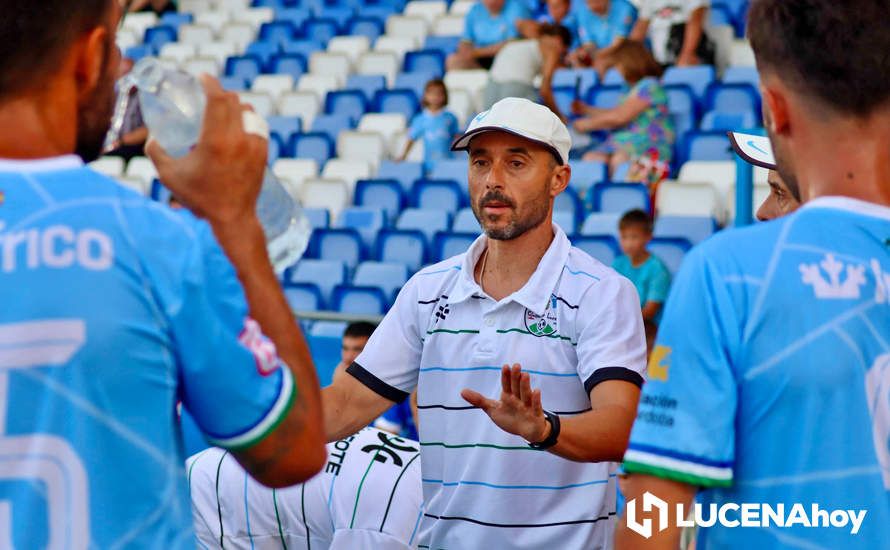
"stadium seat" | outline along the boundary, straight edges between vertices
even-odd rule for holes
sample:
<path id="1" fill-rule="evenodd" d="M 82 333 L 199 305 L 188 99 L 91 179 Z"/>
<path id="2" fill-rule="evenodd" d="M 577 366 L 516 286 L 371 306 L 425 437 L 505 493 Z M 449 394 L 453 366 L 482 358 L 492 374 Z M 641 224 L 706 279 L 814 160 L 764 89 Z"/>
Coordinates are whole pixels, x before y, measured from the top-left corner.
<path id="1" fill-rule="evenodd" d="M 323 102 L 329 92 L 339 89 L 341 85 L 336 76 L 328 74 L 314 74 L 310 73 L 304 75 L 299 79 L 296 87 L 297 91 L 310 91 L 315 93 L 318 97 L 320 102 Z"/>
<path id="2" fill-rule="evenodd" d="M 447 5 L 445 1 L 437 0 L 414 0 L 407 3 L 403 11 L 406 16 L 416 16 L 425 19 L 430 26 L 438 17 L 447 14 Z"/>
<path id="3" fill-rule="evenodd" d="M 333 310 L 343 313 L 359 315 L 381 315 L 385 312 L 388 300 L 381 288 L 372 287 L 338 286 L 334 291 L 333 306 Z"/>
<path id="4" fill-rule="evenodd" d="M 667 180 L 658 186 L 656 202 L 659 215 L 712 217 L 720 221 L 726 218 L 725 207 L 722 203 L 715 188 L 709 183 L 681 183 Z"/>
<path id="5" fill-rule="evenodd" d="M 221 67 L 225 67 L 226 59 L 231 56 L 237 55 L 238 52 L 236 47 L 232 44 L 216 41 L 215 42 L 203 43 L 197 45 L 197 54 L 203 57 L 213 57 Z"/>
<path id="6" fill-rule="evenodd" d="M 125 175 L 131 178 L 136 178 L 142 181 L 145 185 L 149 185 L 154 179 L 158 177 L 157 171 L 153 163 L 148 158 L 139 156 L 141 157 L 133 157 L 127 164 Z"/>
<path id="7" fill-rule="evenodd" d="M 330 20 L 335 22 L 337 26 L 338 34 L 341 29 L 345 29 L 349 20 L 354 16 L 354 12 L 352 8 L 346 6 L 321 4 L 322 5 L 321 9 L 316 9 L 316 18 L 323 20 Z M 333 37 L 332 41 L 336 39 Z"/>
<path id="8" fill-rule="evenodd" d="M 353 74 L 348 77 L 345 85 L 345 89 L 354 90 L 358 90 L 362 92 L 365 99 L 366 105 L 371 105 L 375 96 L 378 91 L 386 88 L 387 84 L 384 75 L 371 75 Z"/>
<path id="9" fill-rule="evenodd" d="M 351 72 L 351 63 L 349 59 L 345 54 L 339 53 L 317 52 L 311 54 L 309 61 L 309 70 L 311 74 L 331 76 L 335 78 L 338 87 L 344 85 L 348 76 Z"/>
<path id="10" fill-rule="evenodd" d="M 668 97 L 669 111 L 673 117 L 675 128 L 676 137 L 678 141 L 689 131 L 695 128 L 700 108 L 693 91 L 689 86 L 682 84 L 669 85 L 664 87 Z"/>
<path id="11" fill-rule="evenodd" d="M 568 187 L 563 192 L 556 196 L 554 203 L 554 211 L 562 211 L 570 213 L 574 220 L 573 227 L 580 222 L 584 211 L 584 207 L 577 192 L 572 187 Z"/>
<path id="12" fill-rule="evenodd" d="M 440 50 L 420 50 L 409 52 L 405 55 L 402 70 L 407 73 L 416 72 L 422 72 L 434 74 L 438 79 L 444 74 L 445 64 L 445 56 Z"/>
<path id="13" fill-rule="evenodd" d="M 270 94 L 258 92 L 240 92 L 239 96 L 242 102 L 252 106 L 255 113 L 265 118 L 275 113 L 275 100 Z"/>
<path id="14" fill-rule="evenodd" d="M 385 24 L 386 35 L 410 37 L 422 43 L 428 33 L 429 25 L 424 17 L 412 16 L 394 15 L 389 18 Z"/>
<path id="15" fill-rule="evenodd" d="M 194 14 L 194 18 L 195 24 L 203 25 L 210 29 L 214 33 L 220 32 L 225 24 L 231 21 L 230 13 L 226 10 L 211 10 L 209 11 L 202 11 Z"/>
<path id="16" fill-rule="evenodd" d="M 386 307 L 391 306 L 397 294 L 408 280 L 409 274 L 407 267 L 402 263 L 394 263 L 370 261 L 359 263 L 352 280 L 352 284 L 356 286 L 376 287 L 382 290 L 387 299 Z"/>
<path id="17" fill-rule="evenodd" d="M 468 91 L 461 89 L 449 90 L 449 102 L 446 108 L 457 117 L 460 128 L 465 128 L 470 118 L 477 112 L 474 105 L 475 101 Z"/>
<path id="18" fill-rule="evenodd" d="M 433 163 L 433 165 L 428 176 L 433 179 L 453 180 L 458 182 L 465 193 L 468 193 L 468 163 L 466 155 L 458 153 L 456 158 L 439 160 Z"/>
<path id="19" fill-rule="evenodd" d="M 474 0 L 455 0 L 451 5 L 449 9 L 449 13 L 453 15 L 466 15 L 472 8 L 477 2 Z"/>
<path id="20" fill-rule="evenodd" d="M 193 44 L 189 44 L 173 42 L 169 42 L 160 47 L 158 56 L 163 59 L 169 59 L 173 61 L 178 65 L 182 65 L 187 60 L 195 56 L 197 48 Z"/>
<path id="21" fill-rule="evenodd" d="M 758 90 L 749 84 L 739 83 L 741 84 L 715 84 L 709 89 L 706 102 L 707 109 L 724 112 L 743 113 L 749 113 L 758 121 L 761 117 L 761 99 Z"/>
<path id="22" fill-rule="evenodd" d="M 332 158 L 327 162 L 322 171 L 322 178 L 329 179 L 338 179 L 344 181 L 349 186 L 350 190 L 354 189 L 356 181 L 363 179 L 367 179 L 372 176 L 372 168 L 369 162 L 353 159 Z"/>
<path id="23" fill-rule="evenodd" d="M 368 113 L 361 118 L 357 127 L 358 131 L 369 132 L 375 132 L 379 134 L 383 137 L 388 153 L 395 158 L 401 155 L 402 151 L 396 151 L 395 147 L 398 137 L 404 133 L 406 129 L 407 121 L 403 114 L 397 113 Z"/>
<path id="24" fill-rule="evenodd" d="M 319 41 L 308 39 L 297 39 L 281 44 L 281 51 L 285 54 L 294 54 L 302 56 L 306 61 L 315 52 L 324 50 L 324 45 Z M 308 66 L 308 60 L 306 65 Z"/>
<path id="25" fill-rule="evenodd" d="M 580 193 L 588 189 L 594 185 L 608 180 L 608 168 L 605 163 L 598 161 L 572 161 L 570 164 L 572 170 L 570 186 Z"/>
<path id="26" fill-rule="evenodd" d="M 118 178 L 124 175 L 125 167 L 125 163 L 123 157 L 107 156 L 103 156 L 89 164 L 89 167 L 95 171 L 112 178 Z"/>
<path id="27" fill-rule="evenodd" d="M 187 60 L 181 64 L 181 69 L 187 73 L 196 77 L 198 77 L 202 74 L 209 74 L 215 76 L 219 74 L 220 65 L 214 58 L 208 57 L 195 57 Z"/>
<path id="28" fill-rule="evenodd" d="M 256 92 L 263 92 L 269 95 L 276 101 L 286 92 L 292 91 L 294 86 L 294 80 L 292 76 L 285 74 L 261 74 L 254 79 L 251 85 L 251 91 Z"/>
<path id="29" fill-rule="evenodd" d="M 350 121 L 350 128 L 352 125 L 352 121 L 356 121 L 360 119 L 368 109 L 366 100 L 364 94 L 361 90 L 353 90 L 347 89 L 328 92 L 325 99 L 325 113 L 342 117 L 347 117 Z"/>
<path id="30" fill-rule="evenodd" d="M 296 135 L 294 139 L 292 149 L 294 157 L 314 159 L 322 167 L 333 154 L 333 146 L 332 141 L 327 134 L 319 132 L 310 132 Z"/>
<path id="31" fill-rule="evenodd" d="M 164 45 L 177 42 L 177 28 L 167 25 L 158 26 L 149 28 L 144 31 L 143 43 L 151 47 L 155 52 L 159 52 Z"/>
<path id="32" fill-rule="evenodd" d="M 725 71 L 723 75 L 722 81 L 724 85 L 729 84 L 748 84 L 755 89 L 759 89 L 760 77 L 756 67 L 750 66 L 730 66 Z"/>
<path id="33" fill-rule="evenodd" d="M 688 240 L 679 238 L 663 238 L 657 237 L 652 239 L 647 247 L 649 251 L 663 261 L 673 276 L 679 269 L 685 255 L 691 248 L 691 244 Z"/>
<path id="34" fill-rule="evenodd" d="M 258 75 L 262 73 L 262 62 L 256 55 L 246 55 L 244 56 L 234 56 L 227 58 L 225 66 L 225 76 L 237 76 L 251 83 Z"/>
<path id="35" fill-rule="evenodd" d="M 341 321 L 316 321 L 313 324 L 309 332 L 310 337 L 323 337 L 341 339 L 349 323 Z"/>
<path id="36" fill-rule="evenodd" d="M 345 131 L 340 133 L 336 141 L 336 146 L 337 156 L 346 159 L 362 160 L 366 161 L 372 165 L 372 170 L 375 171 L 380 162 L 385 156 L 386 150 L 383 139 L 380 135 L 374 132 L 349 131 Z"/>
<path id="37" fill-rule="evenodd" d="M 717 224 L 714 218 L 698 216 L 681 216 L 661 215 L 655 220 L 654 229 L 654 237 L 677 238 L 684 238 L 694 245 L 699 243 L 711 236 L 717 229 Z"/>
<path id="38" fill-rule="evenodd" d="M 481 234 L 481 227 L 471 208 L 467 207 L 462 209 L 455 214 L 452 230 L 456 233 L 472 233 L 476 235 Z"/>
<path id="39" fill-rule="evenodd" d="M 347 279 L 347 264 L 339 260 L 309 259 L 304 258 L 288 269 L 284 276 L 286 284 L 311 284 L 319 290 L 322 301 L 322 307 L 326 307 L 330 303 L 334 289 L 337 285 L 344 284 Z"/>
<path id="40" fill-rule="evenodd" d="M 747 40 L 743 39 L 738 39 L 733 43 L 730 55 L 730 66 L 743 67 L 755 67 L 756 62 L 753 50 Z"/>
<path id="41" fill-rule="evenodd" d="M 283 143 L 288 144 L 294 134 L 299 134 L 302 130 L 302 125 L 300 117 L 290 116 L 273 115 L 267 118 L 269 124 L 270 132 L 279 136 Z"/>
<path id="42" fill-rule="evenodd" d="M 265 23 L 260 26 L 258 35 L 258 39 L 262 42 L 278 45 L 280 45 L 296 39 L 299 33 L 299 29 L 295 26 L 293 22 L 285 20 L 279 20 L 271 22 Z"/>
<path id="43" fill-rule="evenodd" d="M 151 47 L 147 45 L 143 44 L 139 44 L 126 48 L 125 53 L 125 57 L 130 59 L 135 62 L 140 60 L 145 57 L 153 56 L 155 53 Z"/>
<path id="44" fill-rule="evenodd" d="M 247 47 L 256 37 L 256 27 L 246 23 L 240 22 L 233 22 L 225 25 L 218 34 L 220 40 L 234 45 L 240 49 Z"/>
<path id="45" fill-rule="evenodd" d="M 380 51 L 364 53 L 359 59 L 356 66 L 356 73 L 364 75 L 382 75 L 386 78 L 387 86 L 393 86 L 399 69 L 401 62 L 396 55 L 390 52 Z"/>
<path id="46" fill-rule="evenodd" d="M 465 233 L 467 232 L 440 232 L 435 235 L 433 246 L 433 261 L 440 261 L 465 253 L 472 244 L 479 236 L 479 232 Z"/>
<path id="47" fill-rule="evenodd" d="M 708 25 L 713 26 L 728 25 L 734 28 L 735 24 L 735 17 L 726 5 L 718 3 L 713 3 L 710 7 L 709 12 Z"/>
<path id="48" fill-rule="evenodd" d="M 248 87 L 247 82 L 243 78 L 235 76 L 224 76 L 219 78 L 221 86 L 227 91 L 236 92 L 241 92 L 248 91 Z"/>
<path id="49" fill-rule="evenodd" d="M 485 70 L 460 70 L 456 71 L 449 71 L 445 74 L 444 79 L 445 83 L 449 90 L 463 89 L 469 92 L 475 108 L 477 109 L 481 107 L 480 102 L 483 92 L 489 81 L 489 73 Z"/>
<path id="50" fill-rule="evenodd" d="M 184 24 L 192 23 L 193 19 L 193 15 L 190 13 L 184 13 L 168 12 L 160 15 L 160 23 L 163 25 L 167 25 L 176 28 Z"/>
<path id="51" fill-rule="evenodd" d="M 577 88 L 573 85 L 567 85 L 563 86 L 552 86 L 552 92 L 557 109 L 566 116 L 570 116 L 572 112 L 572 105 L 575 100 L 580 99 Z"/>
<path id="52" fill-rule="evenodd" d="M 603 77 L 601 85 L 607 87 L 623 87 L 627 84 L 623 76 L 620 71 L 613 67 L 609 69 Z"/>
<path id="53" fill-rule="evenodd" d="M 452 214 L 456 213 L 466 202 L 463 189 L 459 183 L 453 180 L 433 179 L 420 179 L 413 184 L 411 199 L 412 207 L 431 210 L 443 210 Z"/>
<path id="54" fill-rule="evenodd" d="M 622 213 L 610 212 L 611 213 L 594 212 L 589 214 L 582 224 L 579 234 L 584 236 L 599 235 L 609 235 L 617 238 L 619 235 L 619 223 Z"/>
<path id="55" fill-rule="evenodd" d="M 701 131 L 692 131 L 686 135 L 682 149 L 681 162 L 688 160 L 712 161 L 733 160 L 735 156 L 732 150 L 729 139 L 726 133 L 722 131 L 715 131 L 711 132 Z"/>
<path id="56" fill-rule="evenodd" d="M 430 31 L 432 35 L 442 37 L 463 36 L 465 29 L 465 16 L 445 15 L 437 18 L 433 23 Z"/>
<path id="57" fill-rule="evenodd" d="M 607 266 L 611 266 L 616 257 L 620 254 L 620 248 L 616 239 L 609 235 L 600 235 L 596 236 L 577 236 L 572 239 L 572 244 L 592 257 Z"/>
<path id="58" fill-rule="evenodd" d="M 588 94 L 585 102 L 595 107 L 603 109 L 608 109 L 616 107 L 619 103 L 625 92 L 623 88 L 616 86 L 601 86 L 603 87 L 592 88 Z"/>
<path id="59" fill-rule="evenodd" d="M 269 63 L 270 72 L 277 75 L 286 75 L 293 79 L 294 82 L 298 81 L 307 71 L 307 63 L 304 57 L 300 54 L 286 53 L 277 53 L 272 56 Z"/>
<path id="60" fill-rule="evenodd" d="M 294 27 L 296 29 L 301 30 L 304 24 L 312 15 L 311 10 L 304 7 L 286 7 L 282 8 L 276 8 L 275 20 L 278 21 L 290 22 Z"/>
<path id="61" fill-rule="evenodd" d="M 281 96 L 278 101 L 278 115 L 285 116 L 299 117 L 302 122 L 304 128 L 311 127 L 315 117 L 320 109 L 320 101 L 318 97 L 314 92 L 308 91 L 288 92 Z"/>
<path id="62" fill-rule="evenodd" d="M 318 208 L 324 208 L 329 211 L 332 218 L 336 218 L 342 209 L 347 207 L 351 202 L 352 193 L 348 184 L 340 180 L 312 179 L 306 179 L 300 189 L 300 198 L 301 202 L 305 207 Z"/>
<path id="63" fill-rule="evenodd" d="M 351 18 L 347 23 L 347 34 L 354 36 L 366 36 L 372 44 L 384 33 L 384 23 L 379 19 L 371 17 L 364 17 L 360 16 Z"/>
<path id="64" fill-rule="evenodd" d="M 576 233 L 577 222 L 576 221 L 575 214 L 571 212 L 563 210 L 558 210 L 553 212 L 553 222 L 557 225 L 562 228 L 567 235 L 572 235 Z"/>
<path id="65" fill-rule="evenodd" d="M 375 111 L 385 113 L 399 113 L 405 116 L 406 120 L 410 121 L 420 108 L 420 103 L 417 97 L 411 89 L 390 89 L 388 90 L 382 90 L 377 93 L 374 101 Z"/>
<path id="66" fill-rule="evenodd" d="M 319 42 L 325 45 L 334 37 L 339 33 L 339 26 L 336 20 L 317 18 L 312 17 L 305 22 L 303 28 L 303 33 L 305 38 Z"/>
<path id="67" fill-rule="evenodd" d="M 159 20 L 157 15 L 152 12 L 144 12 L 140 13 L 133 13 L 127 14 L 123 21 L 123 27 L 134 32 L 139 36 L 144 36 L 145 31 L 150 27 L 155 26 Z"/>
<path id="68" fill-rule="evenodd" d="M 422 163 L 408 162 L 397 162 L 384 160 L 379 166 L 377 174 L 377 178 L 382 179 L 392 179 L 398 181 L 406 195 L 409 193 L 415 181 L 423 177 L 423 167 Z"/>
<path id="69" fill-rule="evenodd" d="M 684 67 L 672 66 L 667 69 L 662 78 L 662 83 L 666 85 L 679 84 L 687 84 L 695 93 L 697 98 L 700 100 L 704 99 L 707 90 L 711 83 L 715 81 L 716 77 L 714 67 L 706 65 Z"/>
<path id="70" fill-rule="evenodd" d="M 356 181 L 354 196 L 354 203 L 359 206 L 382 209 L 386 214 L 386 220 L 395 220 L 407 202 L 405 194 L 399 182 L 393 179 L 365 179 Z"/>
<path id="71" fill-rule="evenodd" d="M 394 88 L 412 90 L 417 98 L 421 98 L 427 82 L 437 77 L 433 72 L 403 72 L 398 74 L 395 81 Z"/>
<path id="72" fill-rule="evenodd" d="M 277 42 L 265 41 L 259 41 L 248 44 L 244 52 L 247 55 L 256 56 L 261 62 L 262 67 L 268 72 L 270 71 L 266 70 L 270 67 L 271 58 L 280 52 L 279 44 Z"/>
<path id="73" fill-rule="evenodd" d="M 400 36 L 382 35 L 375 43 L 373 51 L 378 52 L 389 52 L 395 54 L 398 63 L 401 64 L 407 52 L 417 49 L 420 42 L 418 39 L 407 36 Z"/>
<path id="74" fill-rule="evenodd" d="M 566 86 L 573 87 L 577 92 L 577 96 L 582 98 L 587 96 L 590 90 L 598 85 L 598 77 L 597 72 L 593 69 L 582 69 L 560 68 L 554 72 L 552 85 L 561 87 Z"/>
<path id="75" fill-rule="evenodd" d="M 267 163 L 273 163 L 277 161 L 280 157 L 285 157 L 288 153 L 288 149 L 282 144 L 280 140 L 276 139 L 269 139 L 267 144 L 268 146 L 268 150 Z"/>
<path id="76" fill-rule="evenodd" d="M 650 212 L 650 201 L 649 192 L 645 185 L 634 183 L 607 183 L 594 186 L 591 194 L 592 210 L 595 212 L 616 213 L 620 214 L 632 209 L 638 208 Z"/>
<path id="77" fill-rule="evenodd" d="M 184 24 L 179 27 L 178 34 L 178 42 L 198 45 L 215 41 L 215 31 L 209 26 L 202 24 Z"/>
<path id="78" fill-rule="evenodd" d="M 455 52 L 459 43 L 461 38 L 460 35 L 452 36 L 429 35 L 423 43 L 423 49 L 439 50 L 445 55 Z"/>
<path id="79" fill-rule="evenodd" d="M 273 172 L 293 197 L 299 198 L 302 185 L 306 180 L 318 177 L 318 165 L 316 161 L 311 159 L 280 158 L 272 164 L 272 168 Z"/>
<path id="80" fill-rule="evenodd" d="M 425 237 L 427 244 L 431 244 L 435 234 L 440 231 L 448 231 L 450 227 L 451 214 L 445 210 L 427 209 L 408 208 L 403 211 L 396 224 L 396 228 L 402 230 L 413 230 L 420 231 Z"/>
<path id="81" fill-rule="evenodd" d="M 733 210 L 735 199 L 736 161 L 688 161 L 681 166 L 677 180 L 682 184 L 689 183 L 710 183 L 716 190 L 722 213 Z M 717 219 L 724 219 L 722 215 Z"/>
<path id="82" fill-rule="evenodd" d="M 321 208 L 304 208 L 303 211 L 312 229 L 326 229 L 330 227 L 330 213 L 327 209 Z"/>
<path id="83" fill-rule="evenodd" d="M 417 271 L 425 262 L 427 255 L 427 240 L 423 232 L 416 230 L 393 230 L 387 229 L 378 233 L 376 248 L 376 257 L 383 262 L 395 262 L 404 264 L 412 272 Z"/>
<path id="84" fill-rule="evenodd" d="M 327 51 L 331 53 L 338 53 L 347 56 L 351 64 L 355 65 L 360 57 L 365 53 L 369 51 L 371 44 L 369 39 L 364 36 L 336 36 L 329 41 L 327 47 Z"/>
<path id="85" fill-rule="evenodd" d="M 370 249 L 373 245 L 375 241 L 377 233 L 385 227 L 386 223 L 386 219 L 384 211 L 380 209 L 363 207 L 349 207 L 341 211 L 335 223 L 335 228 L 341 228 L 354 229 L 362 238 L 363 243 L 366 249 Z"/>
<path id="86" fill-rule="evenodd" d="M 324 303 L 320 291 L 316 285 L 307 283 L 288 283 L 283 286 L 283 291 L 286 299 L 290 307 L 293 311 L 305 312 L 320 311 L 325 309 Z"/>
<path id="87" fill-rule="evenodd" d="M 355 268 L 365 257 L 363 241 L 359 233 L 352 229 L 328 229 L 324 230 L 317 230 L 312 234 L 316 253 L 319 259 L 342 261 L 350 270 Z"/>
<path id="88" fill-rule="evenodd" d="M 745 112 L 710 111 L 705 114 L 700 125 L 700 129 L 704 131 L 732 131 L 749 130 L 759 125 L 753 113 L 749 111 Z"/>

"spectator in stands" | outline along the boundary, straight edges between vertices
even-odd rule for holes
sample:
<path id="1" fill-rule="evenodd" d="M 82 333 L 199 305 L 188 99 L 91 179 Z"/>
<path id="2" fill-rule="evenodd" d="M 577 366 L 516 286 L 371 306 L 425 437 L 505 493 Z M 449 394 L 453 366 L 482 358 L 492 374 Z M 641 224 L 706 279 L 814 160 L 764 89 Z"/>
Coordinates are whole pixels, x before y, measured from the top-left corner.
<path id="1" fill-rule="evenodd" d="M 518 22 L 529 18 L 529 13 L 524 3 L 520 0 L 481 0 L 467 13 L 464 34 L 456 52 L 450 55 L 447 60 L 448 70 L 464 69 L 491 68 L 494 57 L 508 41 L 519 37 Z"/>
<path id="2" fill-rule="evenodd" d="M 647 345 L 650 352 L 654 342 L 662 308 L 670 288 L 671 275 L 663 261 L 648 251 L 647 247 L 653 236 L 653 227 L 651 217 L 642 210 L 636 209 L 624 213 L 619 222 L 620 244 L 623 254 L 614 260 L 612 268 L 633 282 L 639 294 L 643 319 L 646 327 Z"/>
<path id="3" fill-rule="evenodd" d="M 577 13 L 578 21 L 578 32 L 580 47 L 573 52 L 570 61 L 575 66 L 594 66 L 603 74 L 608 67 L 607 61 L 611 52 L 629 35 L 636 18 L 636 10 L 627 0 L 587 0 L 585 6 L 581 6 Z"/>
<path id="4" fill-rule="evenodd" d="M 663 70 L 642 43 L 626 39 L 610 54 L 617 68 L 631 88 L 617 107 L 608 109 L 595 107 L 576 101 L 573 106 L 576 113 L 583 116 L 573 124 L 578 132 L 589 132 L 597 130 L 613 130 L 605 142 L 592 151 L 584 155 L 584 159 L 608 162 L 612 171 L 625 162 L 657 154 L 657 160 L 668 163 L 672 156 L 675 137 L 673 121 L 669 111 L 668 98 L 658 79 Z"/>
<path id="5" fill-rule="evenodd" d="M 423 110 L 414 117 L 408 132 L 409 136 L 401 160 L 405 160 L 414 144 L 417 140 L 422 139 L 424 146 L 424 159 L 425 167 L 428 171 L 435 161 L 452 158 L 450 147 L 453 139 L 459 131 L 457 119 L 454 114 L 445 109 L 448 103 L 448 91 L 443 79 L 432 79 L 425 86 L 422 101 Z"/>
<path id="6" fill-rule="evenodd" d="M 761 221 L 768 221 L 794 212 L 801 204 L 801 199 L 798 188 L 787 185 L 778 172 L 770 141 L 768 137 L 731 132 L 730 137 L 731 144 L 738 155 L 749 163 L 769 170 L 768 177 L 768 183 L 770 187 L 770 193 L 766 200 L 760 205 L 756 214 L 757 219 Z"/>
<path id="7" fill-rule="evenodd" d="M 168 12 L 173 12 L 177 11 L 176 0 L 128 0 L 125 4 L 129 13 L 136 12 L 153 12 L 159 15 Z"/>
<path id="8" fill-rule="evenodd" d="M 543 25 L 560 25 L 568 29 L 572 39 L 572 48 L 576 47 L 578 43 L 577 24 L 576 14 L 572 13 L 570 0 L 546 0 L 547 11 L 536 20 L 529 19 L 521 21 L 517 23 L 520 34 L 527 38 L 536 38 L 540 36 Z"/>
<path id="9" fill-rule="evenodd" d="M 631 39 L 643 42 L 648 36 L 656 60 L 663 65 L 691 66 L 701 64 L 713 64 L 715 51 L 714 43 L 709 39 L 704 29 L 710 0 L 641 0 L 638 20 L 630 35 Z"/>
<path id="10" fill-rule="evenodd" d="M 540 36 L 536 39 L 522 40 L 510 42 L 496 56 L 490 72 L 490 80 L 485 91 L 484 105 L 487 110 L 495 103 L 507 97 L 522 97 L 537 102 L 539 97 L 546 106 L 565 122 L 565 117 L 559 111 L 552 92 L 552 84 L 553 74 L 557 68 L 564 65 L 564 58 L 571 45 L 572 38 L 569 30 L 565 26 L 545 24 L 540 27 Z M 535 86 L 535 81 L 540 74 L 541 78 L 540 93 Z"/>
<path id="11" fill-rule="evenodd" d="M 128 93 L 129 97 L 120 127 L 114 129 L 114 141 L 109 145 L 110 151 L 104 153 L 109 156 L 118 156 L 127 161 L 136 156 L 144 155 L 144 147 L 148 137 L 148 130 L 143 119 L 136 87 L 129 90 L 118 90 L 118 93 Z M 132 70 L 135 61 L 128 58 L 122 58 L 118 81 Z"/>

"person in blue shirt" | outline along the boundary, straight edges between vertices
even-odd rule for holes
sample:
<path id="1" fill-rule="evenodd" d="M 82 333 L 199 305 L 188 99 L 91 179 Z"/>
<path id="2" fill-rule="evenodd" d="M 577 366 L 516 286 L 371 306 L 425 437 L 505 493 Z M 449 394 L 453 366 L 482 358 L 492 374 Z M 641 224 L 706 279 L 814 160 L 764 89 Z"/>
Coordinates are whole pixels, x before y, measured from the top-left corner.
<path id="1" fill-rule="evenodd" d="M 148 200 L 82 165 L 98 157 L 110 124 L 120 52 L 115 43 L 123 8 L 117 0 L 44 0 L 38 3 L 6 3 L 0 23 L 0 194 L 0 450 L 0 541 L 14 548 L 195 548 L 178 410 L 180 402 L 212 442 L 226 448 L 262 483 L 278 487 L 308 479 L 323 466 L 325 455 L 318 384 L 310 356 L 267 257 L 264 235 L 254 211 L 267 157 L 267 141 L 241 128 L 246 107 L 211 78 L 203 80 L 208 100 L 201 137 L 191 153 L 179 159 L 169 158 L 154 141 L 147 146 L 164 182 L 202 220 Z"/>
<path id="2" fill-rule="evenodd" d="M 577 22 L 576 15 L 572 12 L 570 0 L 547 0 L 546 5 L 546 12 L 538 17 L 536 20 L 529 19 L 518 22 L 518 28 L 521 35 L 526 38 L 537 38 L 541 35 L 541 31 L 545 25 L 556 26 L 563 26 L 569 31 L 571 38 L 571 47 L 575 49 L 578 45 Z"/>
<path id="3" fill-rule="evenodd" d="M 416 141 L 422 140 L 424 147 L 424 160 L 425 170 L 429 171 L 437 161 L 452 158 L 451 143 L 459 131 L 458 123 L 455 115 L 446 109 L 448 102 L 448 92 L 445 83 L 440 79 L 434 79 L 426 83 L 422 101 L 423 110 L 412 119 L 408 134 L 408 138 L 401 159 L 405 160 Z"/>
<path id="4" fill-rule="evenodd" d="M 626 523 L 617 528 L 616 549 L 676 548 L 681 534 L 672 511 L 661 524 L 641 522 L 643 496 L 647 492 L 664 501 L 668 511 L 697 499 L 707 520 L 711 509 L 724 510 L 728 522 L 750 520 L 752 513 L 740 514 L 730 506 L 751 503 L 770 506 L 752 510 L 766 525 L 747 526 L 719 523 L 698 529 L 698 548 L 834 548 L 857 549 L 886 548 L 890 526 L 890 166 L 886 161 L 890 132 L 890 81 L 874 76 L 890 74 L 890 56 L 873 54 L 890 48 L 885 20 L 886 2 L 855 0 L 840 6 L 832 0 L 756 0 L 750 7 L 747 32 L 760 71 L 765 124 L 782 181 L 804 202 L 797 212 L 743 229 L 723 231 L 697 247 L 686 257 L 669 296 L 624 462 L 623 490 L 629 501 Z M 638 533 L 659 524 L 648 539 Z"/>
<path id="5" fill-rule="evenodd" d="M 456 52 L 447 57 L 446 64 L 448 70 L 490 68 L 494 57 L 507 41 L 518 38 L 520 34 L 517 26 L 520 21 L 528 19 L 530 15 L 527 6 L 520 0 L 482 0 L 474 5 L 466 15 L 464 34 Z"/>
<path id="6" fill-rule="evenodd" d="M 627 0 L 587 0 L 586 5 L 577 9 L 577 22 L 580 47 L 575 50 L 569 59 L 574 66 L 595 66 L 599 68 L 605 68 L 608 62 L 608 56 L 621 41 L 628 37 L 636 20 L 636 10 Z"/>
<path id="7" fill-rule="evenodd" d="M 670 287 L 671 277 L 670 272 L 662 260 L 648 251 L 647 247 L 652 238 L 653 229 L 652 220 L 646 212 L 636 209 L 625 213 L 619 221 L 619 241 L 623 254 L 615 259 L 612 265 L 613 269 L 633 282 L 639 294 L 642 314 L 646 329 L 650 348 L 660 320 L 662 307 L 667 298 Z"/>

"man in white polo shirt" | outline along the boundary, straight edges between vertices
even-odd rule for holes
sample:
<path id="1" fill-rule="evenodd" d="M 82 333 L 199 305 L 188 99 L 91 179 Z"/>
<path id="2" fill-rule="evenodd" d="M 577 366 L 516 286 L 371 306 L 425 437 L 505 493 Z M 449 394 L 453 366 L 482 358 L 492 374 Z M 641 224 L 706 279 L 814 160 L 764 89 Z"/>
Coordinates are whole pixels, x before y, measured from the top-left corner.
<path id="1" fill-rule="evenodd" d="M 645 361 L 645 341 L 637 294 L 631 282 L 572 246 L 563 231 L 551 222 L 554 198 L 568 186 L 570 137 L 564 124 L 546 108 L 523 99 L 506 98 L 475 118 L 452 148 L 469 151 L 469 187 L 473 209 L 485 232 L 466 253 L 421 270 L 405 285 L 393 307 L 348 372 L 323 392 L 327 436 L 330 440 L 349 435 L 417 387 L 425 505 L 427 509 L 420 528 L 420 548 L 482 548 L 604 548 L 610 546 L 616 510 L 615 462 L 622 457 L 634 418 Z"/>

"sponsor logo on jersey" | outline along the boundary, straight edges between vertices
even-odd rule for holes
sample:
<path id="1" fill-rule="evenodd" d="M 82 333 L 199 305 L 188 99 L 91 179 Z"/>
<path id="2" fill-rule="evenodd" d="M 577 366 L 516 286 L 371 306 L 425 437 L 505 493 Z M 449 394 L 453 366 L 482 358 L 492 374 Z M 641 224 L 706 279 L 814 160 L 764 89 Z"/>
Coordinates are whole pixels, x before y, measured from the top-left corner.
<path id="1" fill-rule="evenodd" d="M 649 360 L 647 372 L 649 379 L 666 382 L 668 380 L 670 364 L 669 357 L 673 349 L 667 346 L 657 345 L 653 350 Z"/>
<path id="2" fill-rule="evenodd" d="M 65 269 L 77 267 L 93 271 L 102 271 L 110 269 L 114 262 L 113 240 L 105 233 L 93 228 L 77 229 L 61 224 L 39 228 L 5 231 L 5 224 L 0 221 L 0 271 L 7 273 L 23 269 L 29 270 L 46 269 Z"/>
<path id="3" fill-rule="evenodd" d="M 861 287 L 866 283 L 865 266 L 861 265 L 846 264 L 838 260 L 831 254 L 827 254 L 819 264 L 800 264 L 799 269 L 801 273 L 803 283 L 813 287 L 816 298 L 822 300 L 851 299 L 859 299 L 861 295 Z"/>
<path id="4" fill-rule="evenodd" d="M 263 334 L 259 325 L 255 320 L 248 318 L 244 322 L 244 327 L 238 338 L 239 342 L 251 352 L 255 359 L 257 370 L 263 376 L 268 376 L 277 370 L 281 365 L 274 343 Z"/>
<path id="5" fill-rule="evenodd" d="M 528 331 L 532 334 L 539 337 L 552 336 L 558 333 L 557 298 L 552 295 L 550 302 L 543 315 L 539 315 L 528 309 L 525 310 L 524 319 L 525 325 Z"/>

